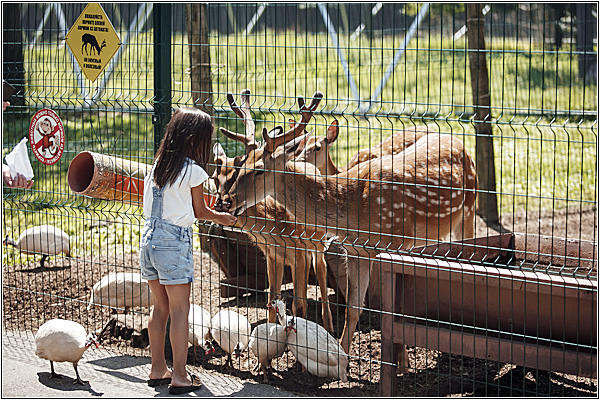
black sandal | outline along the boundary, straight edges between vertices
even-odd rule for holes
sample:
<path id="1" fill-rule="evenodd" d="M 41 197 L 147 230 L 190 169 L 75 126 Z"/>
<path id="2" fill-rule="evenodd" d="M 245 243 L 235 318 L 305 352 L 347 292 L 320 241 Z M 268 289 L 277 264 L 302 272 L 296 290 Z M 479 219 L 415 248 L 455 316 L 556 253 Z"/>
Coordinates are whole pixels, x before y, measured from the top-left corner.
<path id="1" fill-rule="evenodd" d="M 170 370 L 171 374 L 171 377 L 167 378 L 148 379 L 147 381 L 147 385 L 151 387 L 155 387 L 163 385 L 170 384 L 171 383 L 172 375 L 172 370 Z"/>
<path id="2" fill-rule="evenodd" d="M 193 392 L 199 390 L 202 386 L 200 379 L 195 375 L 189 372 L 188 373 L 192 381 L 192 384 L 188 386 L 175 386 L 169 385 L 169 393 L 174 395 L 188 393 Z"/>

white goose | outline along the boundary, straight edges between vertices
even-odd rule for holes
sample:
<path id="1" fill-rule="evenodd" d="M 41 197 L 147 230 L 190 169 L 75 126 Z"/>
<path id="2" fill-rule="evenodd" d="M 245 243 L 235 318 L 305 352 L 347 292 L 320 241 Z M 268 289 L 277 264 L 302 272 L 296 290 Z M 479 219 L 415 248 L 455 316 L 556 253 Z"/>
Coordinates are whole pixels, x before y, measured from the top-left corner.
<path id="1" fill-rule="evenodd" d="M 279 357 L 285 352 L 288 331 L 281 325 L 273 323 L 264 323 L 255 327 L 251 334 L 250 340 L 248 346 L 249 348 L 257 358 L 259 362 L 254 370 L 260 367 L 264 375 L 264 381 L 268 382 L 267 369 L 271 369 L 270 361 L 275 358 Z"/>
<path id="2" fill-rule="evenodd" d="M 105 276 L 93 286 L 92 291 L 87 309 L 89 310 L 94 305 L 104 305 L 117 308 L 148 307 L 154 304 L 154 298 L 147 281 L 143 280 L 140 273 L 123 272 L 111 273 Z"/>
<path id="3" fill-rule="evenodd" d="M 221 310 L 212 318 L 211 325 L 211 336 L 228 355 L 227 365 L 232 367 L 231 354 L 238 356 L 245 350 L 249 342 L 251 331 L 251 326 L 247 318 L 231 310 Z"/>
<path id="4" fill-rule="evenodd" d="M 289 332 L 287 342 L 290 349 L 297 359 L 311 374 L 322 377 L 328 377 L 341 380 L 343 382 L 347 382 L 347 378 L 348 356 L 335 338 L 328 333 L 326 329 L 314 322 L 303 318 L 292 316 L 287 316 L 285 305 L 280 299 L 276 299 L 271 302 L 271 306 L 276 310 L 280 323 L 284 325 Z"/>
<path id="5" fill-rule="evenodd" d="M 90 345 L 94 344 L 98 347 L 95 336 L 92 334 L 87 335 L 84 327 L 77 322 L 60 319 L 53 319 L 46 322 L 40 327 L 35 336 L 36 350 L 35 354 L 39 357 L 51 361 L 51 377 L 63 377 L 55 373 L 54 369 L 53 362 L 70 362 L 73 364 L 77 378 L 73 383 L 85 384 L 86 382 L 81 380 L 78 371 L 77 365 L 83 354 Z"/>
<path id="6" fill-rule="evenodd" d="M 50 255 L 56 255 L 62 253 L 70 257 L 70 238 L 63 230 L 51 225 L 40 225 L 31 227 L 22 232 L 16 241 L 7 236 L 2 242 L 6 245 L 10 245 L 18 249 L 25 254 L 42 254 L 41 265 L 43 269 L 45 261 Z"/>
<path id="7" fill-rule="evenodd" d="M 195 304 L 191 304 L 188 317 L 189 331 L 189 343 L 195 346 L 203 345 L 211 339 L 210 329 L 211 319 L 210 313 L 200 306 Z"/>

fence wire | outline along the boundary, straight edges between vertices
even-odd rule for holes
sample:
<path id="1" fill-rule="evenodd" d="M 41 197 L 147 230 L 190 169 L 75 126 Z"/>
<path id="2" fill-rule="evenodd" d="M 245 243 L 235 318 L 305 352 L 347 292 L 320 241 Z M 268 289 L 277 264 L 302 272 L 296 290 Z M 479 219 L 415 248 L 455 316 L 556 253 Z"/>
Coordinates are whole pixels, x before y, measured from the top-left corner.
<path id="1" fill-rule="evenodd" d="M 281 345 L 283 354 L 270 361 L 269 384 L 305 395 L 364 396 L 388 395 L 423 396 L 597 396 L 597 227 L 598 175 L 597 4 L 519 3 L 266 3 L 262 4 L 100 3 L 120 40 L 120 47 L 94 82 L 87 79 L 65 39 L 87 4 L 79 3 L 3 3 L 3 79 L 17 89 L 3 115 L 3 159 L 29 131 L 33 115 L 41 109 L 54 109 L 65 127 L 64 153 L 54 165 L 44 165 L 28 150 L 35 177 L 32 189 L 3 188 L 3 237 L 15 239 L 17 247 L 3 244 L 3 330 L 34 331 L 52 317 L 73 320 L 101 336 L 102 345 L 124 354 L 149 356 L 147 324 L 151 300 L 147 286 L 139 278 L 138 241 L 144 221 L 140 200 L 131 190 L 103 197 L 76 188 L 103 175 L 108 189 L 124 186 L 115 176 L 126 176 L 132 181 L 144 174 L 173 110 L 192 105 L 212 113 L 215 127 L 245 134 L 244 122 L 234 112 L 237 106 L 248 107 L 256 128 L 256 150 L 215 129 L 214 141 L 222 146 L 209 168 L 215 191 L 206 196 L 221 210 L 249 199 L 234 228 L 197 221 L 194 228 L 195 279 L 190 303 L 201 307 L 190 313 L 189 366 L 198 371 L 220 369 L 227 359 L 223 347 L 208 356 L 203 350 L 205 329 L 219 325 L 219 310 L 232 310 L 247 318 L 252 329 L 276 319 L 266 304 L 278 298 L 296 328 L 294 336 L 263 343 L 267 349 Z M 310 120 L 293 133 L 315 132 L 288 153 L 266 146 L 279 125 L 285 132 L 310 114 Z M 245 347 L 228 373 L 263 382 L 256 352 Z M 49 225 L 61 229 L 70 238 L 67 250 L 47 227 L 27 243 L 25 229 Z M 223 330 L 247 345 L 250 332 Z M 102 293 L 96 288 L 111 276 L 114 282 Z M 330 342 L 308 330 L 329 330 Z"/>

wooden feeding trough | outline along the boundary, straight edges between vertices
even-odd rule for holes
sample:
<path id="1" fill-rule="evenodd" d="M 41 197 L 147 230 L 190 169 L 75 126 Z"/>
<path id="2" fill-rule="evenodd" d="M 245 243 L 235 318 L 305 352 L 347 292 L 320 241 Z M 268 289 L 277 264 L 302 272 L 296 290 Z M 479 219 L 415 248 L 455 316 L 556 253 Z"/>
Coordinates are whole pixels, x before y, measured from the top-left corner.
<path id="1" fill-rule="evenodd" d="M 373 262 L 382 272 L 382 359 L 380 387 L 382 396 L 395 396 L 397 388 L 396 375 L 397 351 L 401 343 L 444 352 L 544 370 L 597 378 L 597 243 L 521 234 L 506 234 L 449 244 L 444 244 L 413 249 L 410 256 L 404 255 L 381 254 Z"/>

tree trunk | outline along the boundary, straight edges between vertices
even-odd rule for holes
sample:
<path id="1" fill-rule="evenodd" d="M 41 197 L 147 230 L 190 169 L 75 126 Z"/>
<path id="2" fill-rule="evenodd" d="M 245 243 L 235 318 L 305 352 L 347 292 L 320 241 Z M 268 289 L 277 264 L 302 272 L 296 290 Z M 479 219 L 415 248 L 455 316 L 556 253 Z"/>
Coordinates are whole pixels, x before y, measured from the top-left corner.
<path id="1" fill-rule="evenodd" d="M 483 4 L 467 3 L 467 31 L 471 80 L 475 118 L 476 142 L 476 165 L 479 182 L 478 205 L 477 213 L 490 224 L 497 224 L 499 221 L 497 205 L 494 154 L 492 133 L 489 82 L 486 60 L 484 31 L 484 19 L 482 11 Z"/>
<path id="2" fill-rule="evenodd" d="M 594 53 L 594 44 L 593 42 L 596 30 L 595 24 L 595 20 L 592 14 L 592 4 L 583 4 L 581 3 L 576 5 L 577 37 L 577 51 L 581 53 L 578 55 L 579 77 L 585 80 L 586 84 L 597 84 L 597 57 Z"/>
<path id="3" fill-rule="evenodd" d="M 189 48 L 190 62 L 190 70 L 192 97 L 195 106 L 213 116 L 212 87 L 210 65 L 210 52 L 208 32 L 207 11 L 207 3 L 192 3 L 186 5 L 186 18 Z"/>

